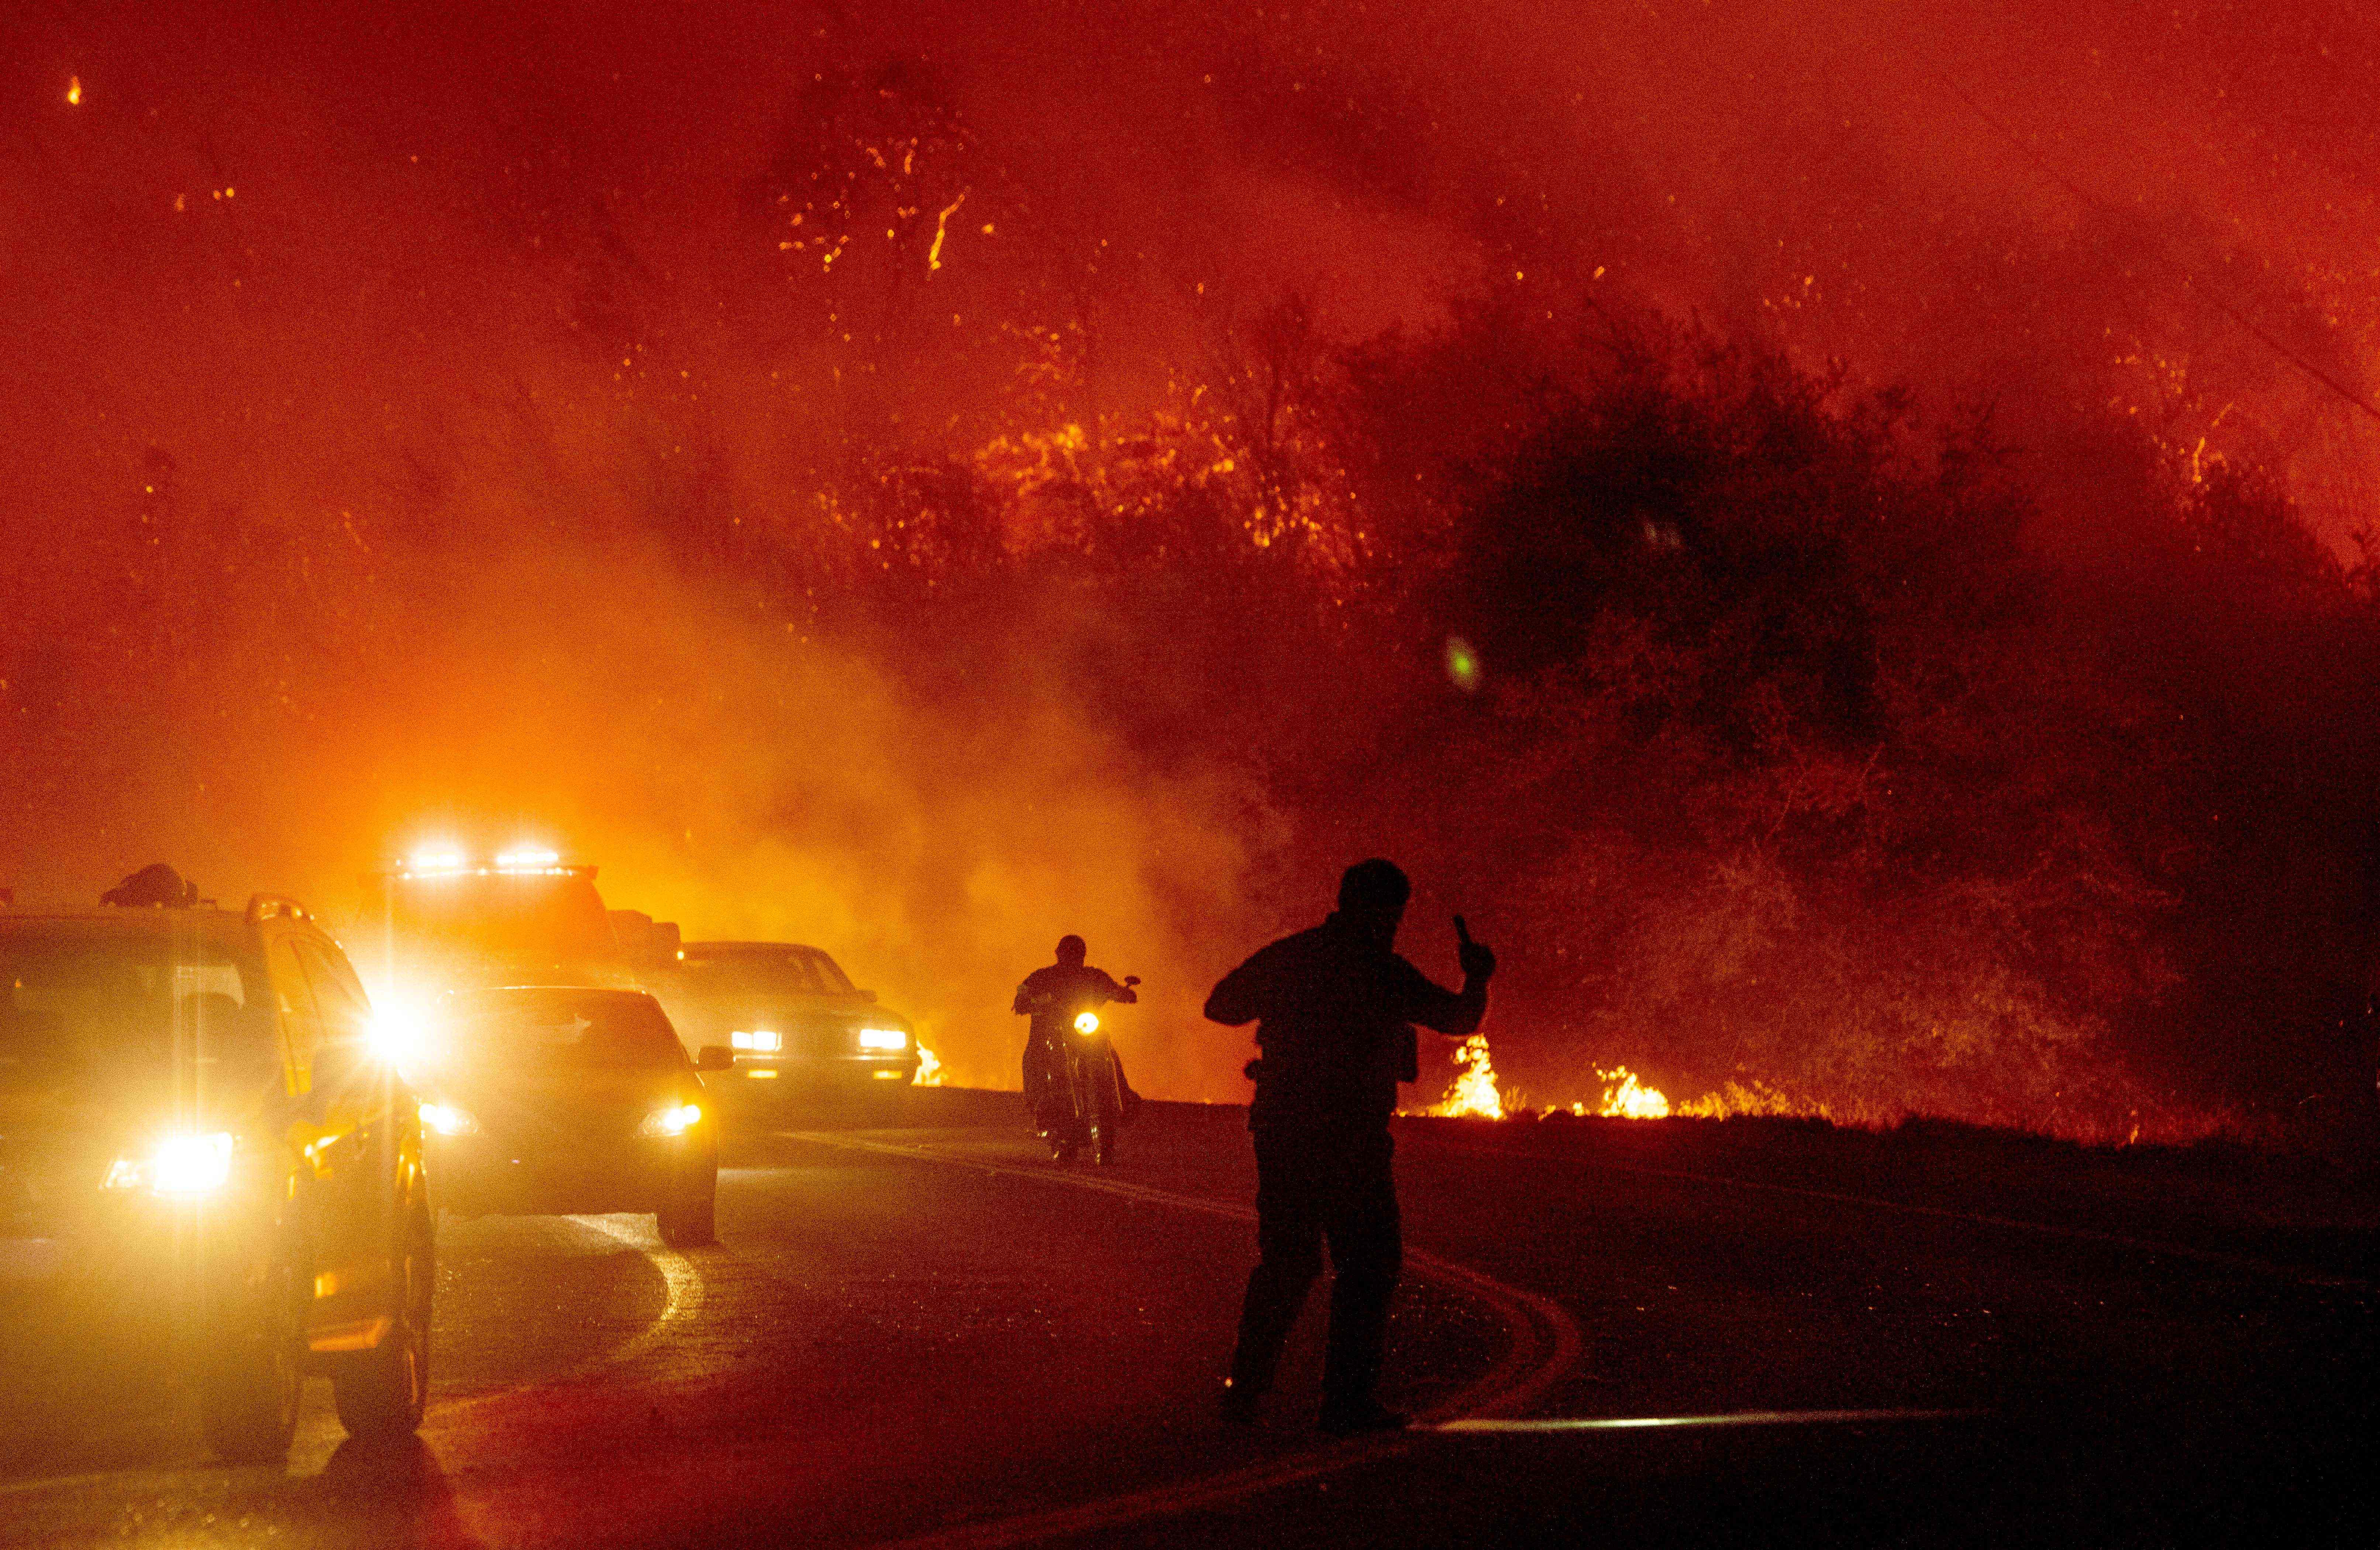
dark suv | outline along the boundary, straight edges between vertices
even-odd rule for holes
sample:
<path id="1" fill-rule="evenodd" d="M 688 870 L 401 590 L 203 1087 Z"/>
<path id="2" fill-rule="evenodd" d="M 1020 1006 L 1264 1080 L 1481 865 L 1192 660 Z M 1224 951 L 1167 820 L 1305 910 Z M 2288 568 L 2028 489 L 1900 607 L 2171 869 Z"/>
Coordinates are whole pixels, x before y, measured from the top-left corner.
<path id="1" fill-rule="evenodd" d="M 341 948 L 296 903 L 260 895 L 240 914 L 191 903 L 44 916 L 0 914 L 0 1244 L 20 1268 L 30 1265 L 38 1294 L 96 1327 L 175 1329 L 188 1335 L 206 1438 L 219 1454 L 235 1460 L 277 1460 L 288 1448 L 308 1373 L 330 1376 L 341 1422 L 358 1437 L 402 1435 L 419 1425 L 428 1386 L 433 1246 L 416 1103 L 394 1072 L 371 1054 L 369 1003 Z"/>

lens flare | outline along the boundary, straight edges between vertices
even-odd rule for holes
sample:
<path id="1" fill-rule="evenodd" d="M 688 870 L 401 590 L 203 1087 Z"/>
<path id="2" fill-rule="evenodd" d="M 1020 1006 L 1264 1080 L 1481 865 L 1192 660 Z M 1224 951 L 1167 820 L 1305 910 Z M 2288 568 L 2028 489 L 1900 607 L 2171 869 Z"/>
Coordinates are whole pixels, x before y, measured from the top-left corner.
<path id="1" fill-rule="evenodd" d="M 1458 636 L 1450 636 L 1446 641 L 1444 656 L 1446 672 L 1451 684 L 1465 694 L 1475 692 L 1480 684 L 1481 665 L 1475 650 L 1466 639 Z"/>
<path id="2" fill-rule="evenodd" d="M 428 1053 L 431 1019 L 427 1004 L 421 999 L 397 991 L 382 998 L 373 1008 L 369 1037 L 372 1055 L 377 1060 L 402 1072 L 419 1070 Z"/>
<path id="3" fill-rule="evenodd" d="M 476 1132 L 479 1127 L 475 1119 L 468 1111 L 455 1105 L 433 1101 L 421 1104 L 419 1110 L 420 1120 L 425 1127 L 439 1134 L 452 1137 Z"/>

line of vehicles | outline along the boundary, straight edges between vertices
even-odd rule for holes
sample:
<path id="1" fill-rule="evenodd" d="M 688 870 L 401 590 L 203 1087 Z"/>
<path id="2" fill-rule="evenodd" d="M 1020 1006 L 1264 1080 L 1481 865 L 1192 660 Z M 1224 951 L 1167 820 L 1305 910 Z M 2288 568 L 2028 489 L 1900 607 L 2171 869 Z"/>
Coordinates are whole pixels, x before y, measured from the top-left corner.
<path id="1" fill-rule="evenodd" d="M 430 1383 L 436 1210 L 480 1213 L 652 1212 L 663 1241 L 680 1248 L 711 1241 L 722 1115 L 833 1092 L 881 1093 L 913 1079 L 922 1059 L 914 1030 L 815 948 L 783 942 L 682 942 L 674 926 L 603 906 L 592 868 L 525 846 L 484 859 L 441 848 L 365 879 L 365 911 L 342 937 L 295 901 L 263 894 L 225 910 L 160 865 L 135 875 L 91 912 L 40 915 L 0 909 L 0 1299 L 36 1299 L 75 1326 L 134 1331 L 136 1347 L 190 1372 L 208 1444 L 227 1460 L 270 1461 L 286 1453 L 309 1375 L 327 1376 L 342 1424 L 358 1438 L 399 1437 L 419 1426 Z"/>

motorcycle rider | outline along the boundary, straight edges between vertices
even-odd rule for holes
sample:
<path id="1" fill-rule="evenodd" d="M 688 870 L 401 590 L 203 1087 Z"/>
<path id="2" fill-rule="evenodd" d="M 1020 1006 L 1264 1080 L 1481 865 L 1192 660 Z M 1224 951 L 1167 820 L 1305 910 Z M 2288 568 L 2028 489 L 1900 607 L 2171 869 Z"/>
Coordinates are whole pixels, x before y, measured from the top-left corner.
<path id="1" fill-rule="evenodd" d="M 1032 1018 L 1023 1061 L 1023 1090 L 1037 1130 L 1046 1134 L 1056 1121 L 1053 1108 L 1062 1060 L 1062 1039 L 1077 1013 L 1114 1001 L 1135 1003 L 1137 991 L 1087 963 L 1087 944 L 1082 937 L 1068 933 L 1056 944 L 1056 963 L 1035 971 L 1022 982 L 1014 999 L 1014 1012 Z M 1127 1113 L 1138 1099 L 1123 1076 L 1119 1056 L 1116 1070 Z"/>

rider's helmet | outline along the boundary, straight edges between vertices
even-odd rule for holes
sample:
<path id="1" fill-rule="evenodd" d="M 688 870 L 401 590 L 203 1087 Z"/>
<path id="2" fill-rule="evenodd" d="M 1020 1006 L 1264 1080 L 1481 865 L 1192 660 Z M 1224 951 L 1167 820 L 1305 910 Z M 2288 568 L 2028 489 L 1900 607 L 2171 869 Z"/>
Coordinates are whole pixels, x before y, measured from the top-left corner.
<path id="1" fill-rule="evenodd" d="M 1086 962 L 1087 950 L 1084 938 L 1077 935 L 1068 934 L 1058 941 L 1055 951 L 1058 963 L 1069 967 L 1079 967 Z"/>

